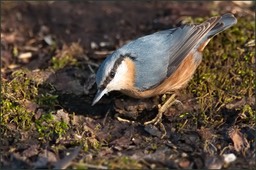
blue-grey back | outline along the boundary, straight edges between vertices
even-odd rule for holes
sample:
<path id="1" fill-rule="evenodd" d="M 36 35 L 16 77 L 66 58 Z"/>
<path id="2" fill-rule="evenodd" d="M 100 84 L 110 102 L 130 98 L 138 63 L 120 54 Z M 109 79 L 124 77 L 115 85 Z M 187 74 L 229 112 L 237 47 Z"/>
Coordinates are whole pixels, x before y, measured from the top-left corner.
<path id="1" fill-rule="evenodd" d="M 132 56 L 135 61 L 136 68 L 135 73 L 136 74 L 135 87 L 141 90 L 145 90 L 153 87 L 161 82 L 167 77 L 169 64 L 175 60 L 173 53 L 178 46 L 181 39 L 192 27 L 188 26 L 184 26 L 183 28 L 176 28 L 157 32 L 153 34 L 139 38 L 125 45 L 116 52 L 123 55 L 128 54 Z"/>

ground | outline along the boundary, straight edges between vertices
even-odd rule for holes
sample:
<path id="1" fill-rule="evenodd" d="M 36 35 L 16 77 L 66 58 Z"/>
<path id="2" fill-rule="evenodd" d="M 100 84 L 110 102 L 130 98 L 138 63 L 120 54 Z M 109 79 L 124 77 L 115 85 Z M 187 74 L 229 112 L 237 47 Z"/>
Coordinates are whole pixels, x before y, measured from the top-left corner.
<path id="1" fill-rule="evenodd" d="M 0 161 L 1 169 L 10 168 L 50 168 L 112 169 L 116 168 L 135 169 L 155 168 L 174 169 L 219 169 L 250 168 L 255 167 L 255 86 L 255 15 L 252 3 L 235 2 L 174 2 L 160 1 L 132 2 L 59 2 L 50 1 L 46 2 L 1 2 L 1 145 L 1 157 Z M 158 108 L 172 95 L 168 94 L 143 100 L 133 99 L 118 92 L 114 92 L 105 97 L 95 106 L 90 106 L 96 91 L 95 74 L 99 65 L 108 54 L 127 42 L 140 36 L 188 23 L 199 23 L 212 16 L 224 14 L 228 12 L 233 13 L 239 21 L 236 25 L 213 38 L 204 51 L 203 61 L 197 70 L 193 78 L 185 88 L 175 92 L 176 98 L 183 103 L 174 105 L 166 110 L 163 117 L 162 126 L 144 125 L 143 123 L 153 118 L 157 113 Z M 164 137 L 163 125 L 167 133 Z"/>

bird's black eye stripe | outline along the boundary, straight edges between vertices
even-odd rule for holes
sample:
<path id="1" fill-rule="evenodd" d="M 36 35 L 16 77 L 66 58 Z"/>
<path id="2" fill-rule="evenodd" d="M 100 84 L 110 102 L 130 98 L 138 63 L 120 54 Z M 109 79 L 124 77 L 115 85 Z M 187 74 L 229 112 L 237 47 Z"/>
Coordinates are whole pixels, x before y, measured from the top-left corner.
<path id="1" fill-rule="evenodd" d="M 114 78 L 115 74 L 116 73 L 112 70 L 110 73 L 110 77 L 113 78 Z"/>
<path id="2" fill-rule="evenodd" d="M 109 73 L 108 75 L 105 79 L 102 85 L 102 87 L 106 87 L 109 82 L 114 78 L 118 67 L 125 58 L 128 57 L 132 59 L 135 59 L 132 57 L 131 56 L 128 52 L 128 54 L 123 55 L 119 55 L 121 56 L 116 60 L 112 69 Z"/>

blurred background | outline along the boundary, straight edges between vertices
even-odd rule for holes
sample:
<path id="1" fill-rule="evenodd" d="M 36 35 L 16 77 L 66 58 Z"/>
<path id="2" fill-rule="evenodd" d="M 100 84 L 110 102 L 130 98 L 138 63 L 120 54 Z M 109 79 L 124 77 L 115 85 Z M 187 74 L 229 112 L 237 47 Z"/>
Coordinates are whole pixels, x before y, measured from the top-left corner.
<path id="1" fill-rule="evenodd" d="M 97 51 L 105 49 L 112 50 L 124 43 L 124 42 L 149 33 L 159 30 L 171 28 L 179 25 L 186 20 L 191 22 L 191 18 L 200 17 L 208 17 L 225 13 L 230 12 L 239 17 L 243 17 L 250 12 L 253 16 L 253 1 L 237 1 L 223 2 L 219 1 L 207 2 L 203 1 L 189 2 L 171 2 L 159 1 L 133 2 L 129 3 L 123 2 L 96 2 L 88 1 L 84 2 L 72 1 L 64 2 L 66 1 L 58 2 L 51 1 L 45 2 L 1 2 L 1 38 L 5 44 L 11 44 L 15 43 L 15 47 L 19 48 L 19 52 L 28 51 L 20 47 L 20 45 L 27 46 L 33 46 L 43 40 L 47 43 L 53 43 L 48 41 L 53 41 L 59 46 L 72 43 L 77 42 L 83 47 L 84 53 L 90 55 L 90 58 L 104 57 L 104 51 L 102 56 L 98 56 L 101 52 L 96 53 L 92 51 L 97 47 Z M 40 68 L 43 64 L 37 63 L 37 65 L 33 62 L 31 63 L 24 63 L 30 68 Z M 3 67 L 13 62 L 11 58 L 6 57 L 2 61 Z M 33 48 L 34 52 L 29 61 L 38 59 L 37 50 Z"/>

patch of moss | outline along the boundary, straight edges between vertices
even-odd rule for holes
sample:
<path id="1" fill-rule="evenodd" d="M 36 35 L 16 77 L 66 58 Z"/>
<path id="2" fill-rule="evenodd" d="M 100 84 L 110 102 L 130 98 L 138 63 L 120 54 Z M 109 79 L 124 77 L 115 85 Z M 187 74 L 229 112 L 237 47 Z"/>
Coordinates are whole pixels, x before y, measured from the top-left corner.
<path id="1" fill-rule="evenodd" d="M 40 95 L 36 97 L 36 103 L 41 107 L 52 109 L 54 109 L 54 105 L 55 107 L 58 103 L 58 99 L 57 101 L 58 95 L 51 94 L 47 92 L 46 92 L 42 94 L 40 94 Z"/>
<path id="2" fill-rule="evenodd" d="M 201 118 L 205 119 L 206 124 L 210 122 L 208 120 L 217 121 L 216 116 L 227 104 L 247 98 L 253 98 L 255 89 L 255 74 L 254 70 L 255 58 L 254 60 L 255 52 L 255 46 L 250 47 L 245 44 L 255 39 L 255 22 L 253 17 L 245 17 L 243 18 L 238 18 L 237 24 L 214 37 L 206 47 L 203 53 L 203 60 L 196 72 L 193 79 L 190 82 L 186 90 L 186 93 L 193 93 L 198 98 L 198 102 L 200 106 Z M 255 110 L 251 109 L 249 115 L 250 117 L 256 114 Z M 241 113 L 244 109 L 244 105 L 235 109 L 241 110 Z"/>
<path id="3" fill-rule="evenodd" d="M 81 140 L 81 145 L 82 143 L 83 149 L 84 151 L 88 151 L 90 149 L 98 150 L 100 149 L 102 145 L 100 141 L 99 141 L 94 137 L 86 137 Z"/>
<path id="4" fill-rule="evenodd" d="M 55 111 L 55 107 L 57 104 L 57 95 L 52 94 L 47 91 L 40 90 L 40 85 L 33 81 L 33 78 L 29 77 L 30 71 L 25 69 L 20 70 L 16 71 L 11 75 L 11 81 L 2 80 L 2 87 L 1 92 L 2 96 L 1 105 L 1 111 L 0 115 L 2 120 L 1 121 L 1 125 L 6 128 L 10 123 L 14 123 L 19 129 L 24 130 L 30 130 L 35 128 L 41 137 L 52 137 L 55 135 L 60 136 L 64 134 L 68 128 L 67 124 L 61 121 L 54 120 L 52 117 L 52 113 Z M 42 109 L 41 116 L 35 121 L 35 113 L 38 108 Z M 24 103 L 29 103 L 30 105 L 29 107 Z M 32 109 L 29 108 L 32 107 Z"/>
<path id="5" fill-rule="evenodd" d="M 90 150 L 95 150 L 96 152 L 100 149 L 101 149 L 102 146 L 104 142 L 99 141 L 96 137 L 93 131 L 91 130 L 84 130 L 81 135 L 81 138 L 77 139 L 76 142 L 78 145 L 82 146 L 84 151 L 86 152 Z"/>
<path id="6" fill-rule="evenodd" d="M 38 93 L 37 85 L 30 79 L 29 80 L 26 76 L 27 70 L 21 71 L 21 70 L 14 72 L 12 75 L 13 79 L 9 82 L 2 80 L 2 87 L 1 92 L 2 96 L 1 105 L 1 119 L 2 117 L 1 125 L 5 126 L 9 123 L 14 123 L 16 124 L 18 128 L 25 129 L 25 130 L 30 128 L 32 123 L 32 118 L 34 114 L 26 109 L 23 104 L 25 100 L 32 100 Z"/>
<path id="7" fill-rule="evenodd" d="M 248 121 L 255 120 L 253 121 L 254 123 L 255 125 L 256 119 L 255 115 L 256 117 L 255 110 L 253 110 L 253 109 L 250 105 L 246 104 L 245 106 L 244 104 L 241 115 L 242 118 L 247 120 Z"/>
<path id="8" fill-rule="evenodd" d="M 58 136 L 56 137 L 60 137 L 67 132 L 65 131 L 68 130 L 68 124 L 62 121 L 61 121 L 54 119 L 53 113 L 44 113 L 39 119 L 35 121 L 35 126 L 39 134 L 40 138 L 46 140 L 52 138 L 56 135 Z"/>
<path id="9" fill-rule="evenodd" d="M 63 68 L 68 65 L 74 65 L 77 61 L 76 59 L 69 55 L 66 55 L 62 57 L 55 57 L 57 56 L 52 57 L 51 61 L 52 65 L 52 67 L 55 71 L 56 70 Z"/>
<path id="10" fill-rule="evenodd" d="M 1 112 L 0 114 L 1 120 L 0 124 L 4 127 L 7 126 L 8 123 L 15 123 L 15 124 L 19 130 L 20 129 L 26 130 L 30 129 L 32 122 L 32 117 L 33 113 L 29 112 L 18 103 L 11 100 L 7 98 L 2 98 L 1 103 Z"/>
<path id="11" fill-rule="evenodd" d="M 82 55 L 84 59 L 84 55 L 83 48 L 77 43 L 72 43 L 70 46 L 64 45 L 62 49 L 57 51 L 57 52 L 56 56 L 52 57 L 51 61 L 52 67 L 55 71 L 56 70 L 63 68 L 68 65 L 76 65 L 77 63 L 77 58 L 81 57 Z"/>

